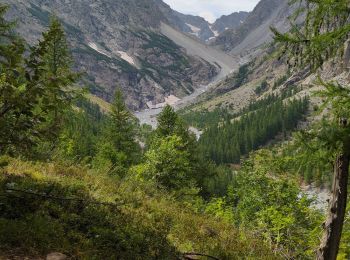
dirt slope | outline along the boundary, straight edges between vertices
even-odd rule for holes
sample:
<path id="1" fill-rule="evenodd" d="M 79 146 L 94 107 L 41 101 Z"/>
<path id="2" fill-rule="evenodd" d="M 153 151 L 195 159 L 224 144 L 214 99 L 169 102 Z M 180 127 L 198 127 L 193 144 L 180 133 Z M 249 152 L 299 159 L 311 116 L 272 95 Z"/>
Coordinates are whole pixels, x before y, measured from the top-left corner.
<path id="1" fill-rule="evenodd" d="M 219 50 L 215 49 L 200 42 L 195 39 L 180 32 L 165 23 L 161 23 L 161 33 L 167 37 L 180 46 L 186 49 L 187 54 L 197 56 L 213 64 L 217 65 L 222 68 L 218 78 L 222 78 L 237 68 L 239 63 L 239 60 L 230 56 Z"/>

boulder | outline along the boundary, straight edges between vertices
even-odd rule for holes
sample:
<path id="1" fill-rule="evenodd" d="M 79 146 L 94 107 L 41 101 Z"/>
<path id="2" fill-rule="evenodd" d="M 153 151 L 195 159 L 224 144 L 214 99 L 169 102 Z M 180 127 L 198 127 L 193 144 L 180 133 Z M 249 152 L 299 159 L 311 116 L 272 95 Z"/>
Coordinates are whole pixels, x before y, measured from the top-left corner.
<path id="1" fill-rule="evenodd" d="M 66 255 L 58 252 L 55 252 L 48 254 L 46 258 L 46 260 L 64 260 L 68 259 Z"/>

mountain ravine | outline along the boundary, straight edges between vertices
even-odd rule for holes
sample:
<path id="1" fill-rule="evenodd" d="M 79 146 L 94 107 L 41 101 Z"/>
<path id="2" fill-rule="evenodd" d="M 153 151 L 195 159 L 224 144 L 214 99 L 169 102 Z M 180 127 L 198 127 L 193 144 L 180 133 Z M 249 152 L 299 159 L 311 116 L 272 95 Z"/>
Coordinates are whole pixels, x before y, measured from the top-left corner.
<path id="1" fill-rule="evenodd" d="M 5 3 L 10 5 L 10 10 L 6 17 L 10 20 L 17 19 L 18 31 L 26 40 L 31 45 L 36 43 L 42 32 L 46 29 L 51 14 L 55 14 L 63 23 L 70 43 L 75 63 L 76 70 L 83 72 L 82 85 L 87 86 L 92 93 L 106 100 L 110 101 L 117 86 L 120 86 L 125 94 L 128 106 L 134 110 L 141 110 L 147 108 L 147 103 L 162 103 L 168 95 L 172 95 L 181 98 L 190 94 L 198 87 L 209 84 L 221 71 L 221 60 L 215 61 L 197 53 L 193 54 L 161 33 L 161 25 L 165 24 L 179 33 L 178 38 L 187 37 L 181 32 L 179 27 L 167 14 L 175 12 L 161 1 L 155 0 L 85 0 L 81 1 L 63 0 L 46 1 L 42 0 L 6 0 Z M 229 59 L 230 69 L 234 68 L 234 59 L 224 53 L 220 52 L 225 61 Z M 195 45 L 200 43 L 194 40 L 190 43 Z M 197 48 L 203 48 L 202 44 Z M 191 47 L 197 49 L 196 45 Z"/>

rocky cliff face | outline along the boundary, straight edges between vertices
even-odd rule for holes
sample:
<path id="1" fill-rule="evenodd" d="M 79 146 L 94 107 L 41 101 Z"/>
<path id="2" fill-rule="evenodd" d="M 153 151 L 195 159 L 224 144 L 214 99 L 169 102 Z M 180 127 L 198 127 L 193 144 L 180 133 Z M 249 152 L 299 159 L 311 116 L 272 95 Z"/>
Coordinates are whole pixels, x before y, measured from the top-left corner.
<path id="1" fill-rule="evenodd" d="M 167 19 L 167 23 L 177 29 L 187 34 L 189 34 L 203 41 L 207 41 L 209 38 L 214 37 L 214 32 L 211 30 L 210 25 L 204 18 L 198 16 L 188 15 L 183 14 L 178 12 L 171 9 L 170 6 L 165 3 L 161 0 L 154 0 L 157 5 L 164 16 Z"/>
<path id="2" fill-rule="evenodd" d="M 290 29 L 290 24 L 288 19 L 294 12 L 296 7 L 288 4 L 289 0 L 261 0 L 255 8 L 246 18 L 243 24 L 238 27 L 239 28 L 227 30 L 217 37 L 213 43 L 215 45 L 228 52 L 235 54 L 241 54 L 245 51 L 250 51 L 262 45 L 263 44 L 272 40 L 272 34 L 270 28 L 272 26 L 276 27 L 280 31 L 284 32 Z"/>
<path id="3" fill-rule="evenodd" d="M 219 67 L 198 57 L 188 55 L 185 50 L 160 33 L 160 23 L 164 22 L 176 26 L 175 22 L 165 15 L 173 10 L 161 5 L 159 0 L 55 0 L 51 1 L 39 0 L 5 0 L 11 7 L 8 18 L 18 20 L 19 32 L 30 44 L 34 44 L 48 25 L 50 16 L 53 12 L 63 23 L 70 43 L 77 70 L 84 72 L 83 83 L 90 88 L 91 92 L 109 101 L 118 84 L 126 93 L 128 105 L 135 110 L 145 108 L 147 101 L 162 102 L 166 96 L 173 94 L 180 97 L 189 94 L 198 86 L 208 83 L 219 71 Z M 179 18 L 177 27 L 183 22 Z"/>
<path id="4" fill-rule="evenodd" d="M 218 19 L 215 22 L 212 26 L 212 30 L 220 34 L 229 29 L 236 29 L 243 24 L 245 20 L 249 14 L 249 12 L 236 12 L 229 15 L 224 15 L 222 16 Z"/>

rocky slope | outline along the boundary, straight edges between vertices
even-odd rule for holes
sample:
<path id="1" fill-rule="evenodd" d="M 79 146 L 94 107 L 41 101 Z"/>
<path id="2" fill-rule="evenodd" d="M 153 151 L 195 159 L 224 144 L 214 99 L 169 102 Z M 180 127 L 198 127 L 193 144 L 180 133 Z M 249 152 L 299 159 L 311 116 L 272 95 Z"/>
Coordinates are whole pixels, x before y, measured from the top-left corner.
<path id="1" fill-rule="evenodd" d="M 242 25 L 249 14 L 249 12 L 236 12 L 229 15 L 224 15 L 217 19 L 213 25 L 212 25 L 211 29 L 215 32 L 219 34 L 223 33 L 226 30 L 231 29 L 235 29 Z"/>
<path id="2" fill-rule="evenodd" d="M 46 1 L 42 0 L 6 0 L 6 4 L 10 5 L 9 19 L 18 19 L 19 32 L 30 44 L 34 44 L 48 25 L 50 14 L 55 13 L 63 23 L 71 46 L 77 70 L 86 72 L 83 78 L 84 84 L 90 88 L 91 92 L 106 100 L 110 100 L 117 84 L 121 87 L 126 94 L 128 105 L 135 110 L 146 108 L 146 103 L 150 101 L 156 102 L 163 102 L 165 97 L 172 94 L 181 97 L 192 93 L 196 87 L 207 84 L 219 73 L 220 67 L 215 63 L 196 56 L 187 54 L 186 50 L 159 32 L 162 22 L 177 27 L 184 22 L 179 18 L 177 23 L 165 14 L 174 12 L 160 1 L 156 0 L 85 0 L 81 1 L 65 0 Z"/>
<path id="3" fill-rule="evenodd" d="M 276 27 L 279 31 L 284 32 L 290 29 L 290 23 L 288 19 L 294 12 L 296 7 L 295 6 L 290 6 L 288 0 L 261 0 L 252 12 L 248 15 L 243 24 L 238 27 L 239 28 L 227 30 L 217 37 L 212 44 L 226 51 L 236 55 L 245 53 L 246 52 L 250 52 L 264 44 L 272 40 L 272 34 L 270 28 L 271 26 Z"/>
<path id="4" fill-rule="evenodd" d="M 193 36 L 199 39 L 204 42 L 210 38 L 215 36 L 213 31 L 211 30 L 210 25 L 204 18 L 198 16 L 188 15 L 183 14 L 178 12 L 171 9 L 169 5 L 165 3 L 161 0 L 154 0 L 159 8 L 163 15 L 167 19 L 167 23 L 175 28 L 180 31 Z"/>

